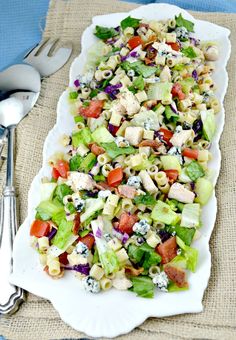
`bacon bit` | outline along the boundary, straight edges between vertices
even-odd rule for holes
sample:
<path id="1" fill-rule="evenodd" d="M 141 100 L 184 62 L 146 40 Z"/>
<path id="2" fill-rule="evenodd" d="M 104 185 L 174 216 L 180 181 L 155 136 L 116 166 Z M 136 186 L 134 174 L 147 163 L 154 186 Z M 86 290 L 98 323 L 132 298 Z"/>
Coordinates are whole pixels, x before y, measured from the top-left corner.
<path id="1" fill-rule="evenodd" d="M 91 143 L 90 145 L 89 143 L 89 147 L 92 153 L 97 156 L 102 154 L 105 153 L 105 152 L 104 148 L 103 148 L 99 146 L 95 143 Z"/>
<path id="2" fill-rule="evenodd" d="M 151 109 L 155 106 L 157 105 L 157 101 L 155 100 L 149 100 L 145 102 L 144 102 L 143 106 L 147 108 L 147 109 Z"/>
<path id="3" fill-rule="evenodd" d="M 144 140 L 137 146 L 142 147 L 149 146 L 153 148 L 157 148 L 161 146 L 162 144 L 163 143 L 156 141 L 158 140 Z"/>
<path id="4" fill-rule="evenodd" d="M 119 225 L 119 224 L 118 220 L 117 222 L 113 222 L 112 224 L 115 229 L 118 229 Z"/>
<path id="5" fill-rule="evenodd" d="M 169 279 L 174 282 L 177 286 L 181 288 L 184 287 L 188 287 L 188 283 L 186 279 L 186 275 L 185 271 L 181 268 L 179 268 L 169 264 L 168 264 L 164 266 L 164 270 Z"/>
<path id="6" fill-rule="evenodd" d="M 118 188 L 119 195 L 127 198 L 133 199 L 135 197 L 136 193 L 136 189 L 134 187 L 127 185 L 119 185 Z"/>
<path id="7" fill-rule="evenodd" d="M 74 235 L 78 235 L 78 232 L 80 228 L 80 215 L 78 212 L 75 217 L 73 223 L 74 221 L 73 226 L 73 230 L 72 230 Z"/>
<path id="8" fill-rule="evenodd" d="M 97 189 L 102 190 L 107 190 L 114 191 L 115 189 L 114 187 L 110 187 L 106 182 L 99 182 L 94 184 Z"/>
<path id="9" fill-rule="evenodd" d="M 157 54 L 157 50 L 152 47 L 152 45 L 151 43 L 148 47 L 147 45 L 146 52 L 147 52 L 146 57 L 151 60 L 153 61 L 155 58 Z"/>
<path id="10" fill-rule="evenodd" d="M 183 78 L 187 78 L 192 77 L 192 75 L 188 73 L 187 72 L 184 76 L 183 74 Z"/>
<path id="11" fill-rule="evenodd" d="M 145 268 L 141 267 L 137 269 L 131 266 L 125 266 L 125 273 L 129 274 L 128 275 L 134 276 L 138 276 L 145 270 L 143 269 Z"/>
<path id="12" fill-rule="evenodd" d="M 152 63 L 153 61 L 151 59 L 147 58 L 143 59 L 145 60 L 145 64 L 148 65 Z"/>
<path id="13" fill-rule="evenodd" d="M 59 262 L 64 265 L 67 265 L 69 262 L 67 258 L 68 253 L 66 252 L 65 252 L 59 255 Z"/>

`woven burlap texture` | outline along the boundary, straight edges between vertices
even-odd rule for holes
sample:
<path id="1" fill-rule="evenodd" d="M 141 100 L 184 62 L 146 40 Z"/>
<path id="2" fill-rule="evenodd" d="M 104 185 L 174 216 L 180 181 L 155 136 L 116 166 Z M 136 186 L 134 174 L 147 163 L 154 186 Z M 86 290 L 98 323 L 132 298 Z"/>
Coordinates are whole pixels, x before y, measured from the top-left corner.
<path id="1" fill-rule="evenodd" d="M 218 205 L 217 221 L 211 239 L 210 245 L 212 257 L 212 267 L 211 276 L 208 287 L 204 295 L 204 312 L 199 314 L 185 315 L 157 319 L 151 318 L 127 335 L 120 336 L 116 339 L 146 339 L 150 340 L 167 339 L 236 339 L 236 231 L 236 197 L 235 193 L 236 173 L 236 159 L 235 154 L 236 140 L 235 99 L 236 79 L 235 75 L 236 55 L 236 15 L 232 14 L 204 13 L 193 13 L 196 18 L 210 21 L 229 28 L 231 32 L 232 52 L 230 61 L 228 65 L 229 85 L 225 99 L 226 119 L 224 131 L 221 139 L 222 163 L 221 171 L 216 190 Z M 56 107 L 60 95 L 68 84 L 69 68 L 71 63 L 80 50 L 81 33 L 90 23 L 93 16 L 112 12 L 127 11 L 138 6 L 112 0 L 71 0 L 67 1 L 59 0 L 51 0 L 44 37 L 60 37 L 64 39 L 73 41 L 74 48 L 72 56 L 66 66 L 48 79 L 43 80 L 42 89 L 39 100 L 29 115 L 17 128 L 16 167 L 15 182 L 18 194 L 20 222 L 26 217 L 28 192 L 31 181 L 41 167 L 43 143 L 49 131 L 55 123 L 56 117 Z M 34 296 L 30 294 L 27 301 L 14 316 L 0 318 L 0 334 L 4 335 L 8 340 L 43 340 L 69 338 L 77 339 L 86 336 L 74 330 L 64 323 L 49 302 Z M 1 166 L 0 186 L 4 179 L 5 163 Z"/>

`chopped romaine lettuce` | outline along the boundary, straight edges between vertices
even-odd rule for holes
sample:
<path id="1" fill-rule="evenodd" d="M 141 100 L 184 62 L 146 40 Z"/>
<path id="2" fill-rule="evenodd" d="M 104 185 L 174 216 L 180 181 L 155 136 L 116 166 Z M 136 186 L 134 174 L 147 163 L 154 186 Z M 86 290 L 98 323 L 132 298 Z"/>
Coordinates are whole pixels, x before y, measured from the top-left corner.
<path id="1" fill-rule="evenodd" d="M 52 244 L 61 249 L 63 248 L 68 241 L 69 239 L 72 235 L 73 221 L 68 221 L 64 219 L 63 219 L 58 226 L 58 230 L 52 241 Z"/>
<path id="2" fill-rule="evenodd" d="M 192 203 L 194 204 L 185 204 L 182 212 L 181 221 L 181 226 L 190 228 L 193 227 L 199 227 L 200 225 L 200 204 L 196 203 Z M 186 241 L 185 243 L 187 244 Z"/>
<path id="3" fill-rule="evenodd" d="M 130 244 L 128 248 L 128 254 L 130 259 L 133 263 L 137 264 L 147 270 L 150 266 L 159 264 L 161 261 L 161 256 L 155 252 L 155 250 L 146 243 L 145 243 L 140 246 L 136 246 L 135 244 Z"/>
<path id="4" fill-rule="evenodd" d="M 148 99 L 153 100 L 166 100 L 171 98 L 171 95 L 172 83 L 164 82 L 166 83 L 156 83 L 152 84 L 149 86 L 148 95 Z"/>
<path id="5" fill-rule="evenodd" d="M 77 99 L 78 95 L 78 92 L 74 91 L 69 93 L 69 97 L 71 100 L 76 99 Z"/>
<path id="6" fill-rule="evenodd" d="M 107 129 L 105 126 L 100 126 L 92 133 L 92 137 L 96 143 L 100 144 L 103 143 L 110 143 L 114 141 L 114 137 L 112 135 Z"/>
<path id="7" fill-rule="evenodd" d="M 186 260 L 186 258 L 181 255 L 178 255 L 172 259 L 169 263 L 174 266 L 184 269 L 186 269 L 187 265 Z"/>
<path id="8" fill-rule="evenodd" d="M 80 217 L 81 223 L 85 222 L 88 218 L 92 216 L 93 214 L 99 210 L 103 209 L 104 205 L 104 203 L 103 199 L 99 198 L 95 199 L 91 198 L 86 200 L 85 211 Z"/>
<path id="9" fill-rule="evenodd" d="M 48 201 L 52 200 L 53 194 L 57 185 L 56 183 L 49 182 L 47 183 L 41 183 L 40 186 L 40 193 L 41 201 L 45 201 L 50 200 Z"/>
<path id="10" fill-rule="evenodd" d="M 145 78 L 147 78 L 156 73 L 157 69 L 156 67 L 150 66 L 145 65 L 143 62 L 139 61 L 131 63 L 127 61 L 124 62 L 119 65 L 126 71 L 133 70 L 138 74 Z"/>
<path id="11" fill-rule="evenodd" d="M 140 74 L 140 76 L 136 78 L 133 82 L 133 86 L 139 90 L 142 90 L 140 91 L 144 90 L 144 86 L 145 84 L 142 76 Z"/>
<path id="12" fill-rule="evenodd" d="M 110 142 L 112 143 L 103 143 L 101 144 L 103 148 L 104 148 L 109 156 L 113 159 L 120 155 L 125 154 L 133 154 L 135 153 L 135 149 L 131 146 L 120 148 L 117 146 L 115 142 Z"/>
<path id="13" fill-rule="evenodd" d="M 131 122 L 133 125 L 145 128 L 149 130 L 159 130 L 160 127 L 159 122 L 158 116 L 155 112 L 151 110 L 147 110 L 134 115 L 132 120 L 131 121 Z M 148 125 L 148 129 L 147 127 Z"/>
<path id="14" fill-rule="evenodd" d="M 171 281 L 169 284 L 167 290 L 168 288 L 168 292 L 175 292 L 188 290 L 189 288 L 188 286 L 180 287 L 178 287 L 175 283 Z"/>
<path id="15" fill-rule="evenodd" d="M 196 52 L 194 50 L 191 46 L 183 48 L 182 47 L 181 51 L 185 56 L 192 59 L 192 58 L 196 58 L 197 56 Z"/>
<path id="16" fill-rule="evenodd" d="M 83 119 L 85 118 L 79 115 L 75 116 L 74 117 L 74 122 L 77 123 L 84 123 L 85 120 Z"/>
<path id="17" fill-rule="evenodd" d="M 151 216 L 151 217 L 154 221 L 161 222 L 162 222 L 168 225 L 172 224 L 175 225 L 178 221 L 179 218 L 177 214 L 173 211 L 169 205 L 159 200 L 158 199 L 157 203 L 152 211 Z"/>
<path id="18" fill-rule="evenodd" d="M 153 282 L 152 283 L 152 279 L 147 276 L 140 276 L 138 277 L 132 277 L 130 278 L 132 282 L 133 286 L 128 290 L 135 292 L 138 296 L 146 298 L 153 298 L 154 296 L 154 290 L 155 286 Z"/>
<path id="19" fill-rule="evenodd" d="M 106 40 L 115 36 L 119 34 L 118 30 L 117 32 L 113 27 L 110 28 L 96 25 L 94 35 L 98 38 L 103 39 L 101 40 Z"/>
<path id="20" fill-rule="evenodd" d="M 54 214 L 58 213 L 62 211 L 63 211 L 63 205 L 61 205 L 58 201 L 58 203 L 51 201 L 43 201 L 36 207 L 37 215 L 36 213 L 37 219 L 46 220 L 50 220 Z"/>
<path id="21" fill-rule="evenodd" d="M 79 131 L 72 134 L 72 145 L 77 148 L 79 145 L 83 144 L 87 145 L 93 141 L 91 133 L 88 127 L 84 128 Z"/>
<path id="22" fill-rule="evenodd" d="M 179 115 L 174 112 L 173 111 L 169 105 L 165 106 L 165 113 L 164 111 L 166 119 L 169 121 L 175 122 L 179 120 Z"/>
<path id="23" fill-rule="evenodd" d="M 198 250 L 194 248 L 187 246 L 180 237 L 177 236 L 176 239 L 177 243 L 182 250 L 183 256 L 185 257 L 186 261 L 186 268 L 195 273 L 198 260 Z"/>
<path id="24" fill-rule="evenodd" d="M 179 27 L 184 27 L 190 32 L 194 32 L 194 23 L 188 20 L 184 19 L 181 13 L 177 16 L 175 16 L 176 26 Z"/>
<path id="25" fill-rule="evenodd" d="M 186 170 L 187 174 L 192 181 L 196 181 L 199 177 L 203 177 L 205 175 L 204 171 L 202 167 L 198 162 L 194 160 L 194 161 L 187 165 Z"/>
<path id="26" fill-rule="evenodd" d="M 79 154 L 74 155 L 70 160 L 69 163 L 70 169 L 71 171 L 75 171 L 79 170 L 81 163 L 83 159 Z"/>
<path id="27" fill-rule="evenodd" d="M 216 124 L 214 112 L 213 110 L 208 110 L 204 111 L 201 111 L 201 118 L 203 125 L 203 133 L 207 140 L 211 142 L 215 132 L 216 128 Z"/>
<path id="28" fill-rule="evenodd" d="M 148 193 L 144 194 L 146 195 L 139 195 L 134 198 L 134 202 L 136 205 L 141 204 L 148 205 L 146 206 L 151 206 L 155 205 L 156 201 L 154 197 Z"/>
<path id="29" fill-rule="evenodd" d="M 176 225 L 173 229 L 173 231 L 175 231 L 177 236 L 178 236 L 184 241 L 186 245 L 190 246 L 192 242 L 194 235 L 196 231 L 195 228 L 184 227 Z"/>
<path id="30" fill-rule="evenodd" d="M 106 177 L 104 175 L 100 174 L 101 175 L 96 175 L 92 178 L 97 182 L 102 182 L 106 180 Z"/>
<path id="31" fill-rule="evenodd" d="M 67 184 L 63 183 L 59 185 L 58 185 L 55 190 L 54 192 L 54 196 L 52 197 L 59 199 L 57 200 L 61 203 L 63 203 L 63 200 L 64 196 L 71 195 L 73 192 L 69 186 Z"/>
<path id="32" fill-rule="evenodd" d="M 120 24 L 122 29 L 124 30 L 128 27 L 138 28 L 136 27 L 138 27 L 141 20 L 142 19 L 139 19 L 133 18 L 129 16 L 127 17 L 126 18 L 122 20 Z"/>
<path id="33" fill-rule="evenodd" d="M 81 162 L 79 167 L 79 171 L 81 171 L 87 173 L 92 169 L 95 164 L 97 159 L 95 155 L 93 153 L 89 153 L 85 158 L 83 158 Z"/>
<path id="34" fill-rule="evenodd" d="M 197 195 L 196 199 L 195 197 L 195 202 L 197 202 L 201 204 L 201 205 L 205 205 L 208 201 L 211 196 L 213 191 L 213 187 L 212 183 L 208 180 L 204 178 L 200 177 L 202 178 L 198 178 L 195 184 L 195 192 Z"/>
<path id="35" fill-rule="evenodd" d="M 179 81 L 180 85 L 181 83 L 182 90 L 185 94 L 189 94 L 190 91 L 193 86 L 194 86 L 195 82 L 193 78 L 192 77 L 188 77 L 184 79 Z"/>

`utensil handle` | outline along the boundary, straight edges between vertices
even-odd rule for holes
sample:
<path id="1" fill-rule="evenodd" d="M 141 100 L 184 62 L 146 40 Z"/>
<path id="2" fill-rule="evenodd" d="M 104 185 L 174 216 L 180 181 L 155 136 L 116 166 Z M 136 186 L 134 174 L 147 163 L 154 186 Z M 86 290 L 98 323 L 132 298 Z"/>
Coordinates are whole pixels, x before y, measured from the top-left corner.
<path id="1" fill-rule="evenodd" d="M 23 302 L 25 298 L 23 289 L 12 285 L 9 282 L 9 276 L 12 270 L 12 259 L 13 241 L 16 234 L 17 228 L 16 201 L 15 191 L 14 187 L 10 186 L 5 186 L 1 203 L 0 228 L 0 266 L 1 270 L 0 281 L 0 314 L 6 314 L 15 312 L 18 308 L 21 302 Z"/>
<path id="2" fill-rule="evenodd" d="M 8 135 L 8 130 L 5 128 L 1 128 L 0 126 L 0 160 L 1 158 L 2 152 L 6 141 L 7 133 Z"/>

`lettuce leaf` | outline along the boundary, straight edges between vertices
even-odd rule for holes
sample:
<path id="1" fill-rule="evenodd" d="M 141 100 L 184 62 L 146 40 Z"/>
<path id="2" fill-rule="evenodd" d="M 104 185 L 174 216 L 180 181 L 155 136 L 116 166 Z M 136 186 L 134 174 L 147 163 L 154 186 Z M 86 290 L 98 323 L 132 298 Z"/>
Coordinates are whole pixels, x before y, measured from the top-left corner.
<path id="1" fill-rule="evenodd" d="M 176 239 L 177 243 L 182 250 L 183 256 L 185 257 L 186 261 L 186 268 L 195 273 L 198 260 L 198 250 L 194 248 L 188 246 L 184 243 L 182 239 L 177 236 Z"/>
<path id="2" fill-rule="evenodd" d="M 175 16 L 176 24 L 177 27 L 184 27 L 190 32 L 194 32 L 194 23 L 188 20 L 183 18 L 182 14 L 181 13 L 177 16 Z"/>
<path id="3" fill-rule="evenodd" d="M 124 31 L 127 27 L 131 27 L 136 28 L 138 27 L 141 20 L 142 19 L 131 18 L 133 17 L 129 16 L 127 17 L 121 21 L 121 27 Z"/>
<path id="4" fill-rule="evenodd" d="M 64 196 L 71 195 L 73 192 L 69 186 L 64 183 L 59 185 L 56 188 L 54 192 L 54 196 L 53 197 L 58 199 L 59 202 L 63 203 L 63 200 Z"/>
<path id="5" fill-rule="evenodd" d="M 178 287 L 175 283 L 171 281 L 169 284 L 167 290 L 168 288 L 168 292 L 173 292 L 184 291 L 189 289 L 189 287 Z"/>
<path id="6" fill-rule="evenodd" d="M 154 290 L 155 286 L 153 282 L 152 283 L 152 279 L 147 276 L 140 276 L 138 277 L 131 277 L 130 280 L 131 280 L 133 285 L 129 290 L 136 293 L 138 296 L 146 298 L 153 298 L 154 296 Z"/>
<path id="7" fill-rule="evenodd" d="M 132 69 L 133 70 L 138 74 L 145 78 L 149 77 L 157 72 L 157 68 L 153 66 L 148 66 L 143 63 L 144 62 L 139 61 L 131 63 L 127 61 L 124 62 L 119 65 L 126 71 L 126 72 Z"/>
<path id="8" fill-rule="evenodd" d="M 199 177 L 203 177 L 205 174 L 205 173 L 202 167 L 198 162 L 194 160 L 189 164 L 187 165 L 186 170 L 187 174 L 192 181 L 196 181 Z"/>
<path id="9" fill-rule="evenodd" d="M 194 50 L 190 45 L 189 47 L 183 48 L 181 50 L 182 53 L 187 57 L 192 59 L 193 58 L 197 57 L 197 55 Z"/>
<path id="10" fill-rule="evenodd" d="M 154 197 L 148 193 L 145 194 L 147 195 L 139 195 L 134 198 L 134 202 L 136 205 L 141 204 L 147 205 L 148 206 L 152 206 L 156 204 L 156 201 Z"/>
<path id="11" fill-rule="evenodd" d="M 93 141 L 91 133 L 89 128 L 85 128 L 79 131 L 72 134 L 72 146 L 76 148 L 82 144 L 83 144 L 87 145 Z"/>
<path id="12" fill-rule="evenodd" d="M 60 223 L 58 227 L 58 230 L 56 234 L 53 239 L 52 244 L 61 249 L 63 249 L 63 248 L 73 234 L 72 231 L 73 225 L 73 221 L 68 221 L 65 219 L 63 219 Z"/>
<path id="13" fill-rule="evenodd" d="M 115 36 L 119 34 L 118 30 L 117 32 L 113 27 L 110 28 L 97 25 L 95 28 L 95 30 L 94 35 L 98 38 L 103 39 L 101 40 L 106 40 Z"/>
<path id="14" fill-rule="evenodd" d="M 54 214 L 58 213 L 59 212 L 64 211 L 63 205 L 62 205 L 58 202 L 49 201 L 49 200 L 47 201 L 43 201 L 37 206 L 36 211 L 36 217 L 37 219 L 46 220 L 50 220 Z"/>
<path id="15" fill-rule="evenodd" d="M 140 246 L 136 246 L 135 244 L 130 244 L 128 248 L 128 254 L 130 259 L 133 263 L 137 264 L 145 269 L 149 269 L 151 267 L 150 266 L 159 264 L 161 261 L 161 256 L 155 252 L 155 250 L 146 243 L 145 243 Z"/>
<path id="16" fill-rule="evenodd" d="M 75 155 L 71 158 L 69 162 L 70 170 L 73 171 L 79 170 L 80 165 L 83 159 L 79 154 L 77 154 Z"/>
<path id="17" fill-rule="evenodd" d="M 190 228 L 192 227 L 196 227 L 196 228 L 200 226 L 200 204 L 196 203 L 192 203 L 194 204 L 185 204 L 182 212 L 181 221 L 181 226 Z M 187 244 L 186 241 L 185 243 Z"/>
<path id="18" fill-rule="evenodd" d="M 105 149 L 109 156 L 113 159 L 120 155 L 125 154 L 131 154 L 135 153 L 135 149 L 132 146 L 121 148 L 118 147 L 115 142 L 110 142 L 112 143 L 103 143 L 101 144 L 104 149 Z"/>

